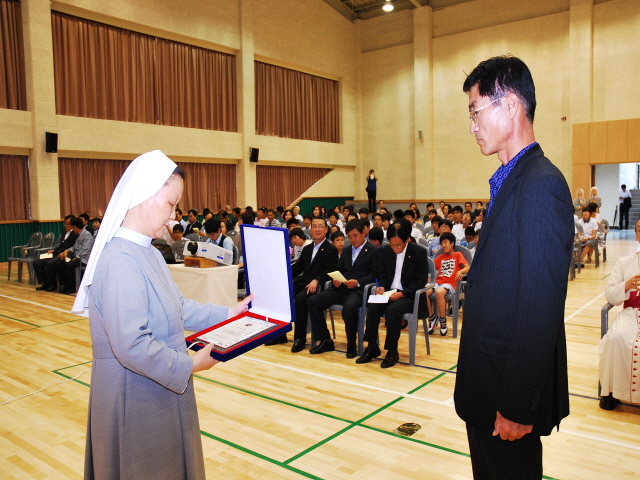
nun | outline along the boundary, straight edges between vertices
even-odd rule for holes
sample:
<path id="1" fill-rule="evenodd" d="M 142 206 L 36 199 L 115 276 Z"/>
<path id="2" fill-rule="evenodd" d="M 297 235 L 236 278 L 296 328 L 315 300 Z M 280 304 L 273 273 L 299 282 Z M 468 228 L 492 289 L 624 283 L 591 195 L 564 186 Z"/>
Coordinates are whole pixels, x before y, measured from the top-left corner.
<path id="1" fill-rule="evenodd" d="M 184 174 L 178 166 L 158 150 L 141 155 L 133 161 L 122 176 L 109 203 L 72 311 L 89 317 L 93 354 L 92 376 L 89 405 L 84 479 L 206 479 L 192 374 L 210 368 L 216 363 L 210 356 L 211 345 L 190 356 L 186 348 L 183 329 L 199 331 L 245 311 L 252 296 L 232 308 L 186 300 L 178 290 L 159 251 L 151 246 L 151 239 L 160 237 L 175 214 L 175 208 L 183 193 Z"/>

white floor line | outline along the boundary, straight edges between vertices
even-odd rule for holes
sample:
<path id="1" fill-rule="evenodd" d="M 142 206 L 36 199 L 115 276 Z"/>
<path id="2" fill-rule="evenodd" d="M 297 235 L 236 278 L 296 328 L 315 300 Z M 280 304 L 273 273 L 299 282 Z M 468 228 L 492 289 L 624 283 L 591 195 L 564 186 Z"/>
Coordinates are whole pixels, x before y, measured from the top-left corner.
<path id="1" fill-rule="evenodd" d="M 588 439 L 602 442 L 623 447 L 640 451 L 640 446 L 617 441 L 616 440 L 608 439 L 578 432 L 566 430 L 561 428 L 558 433 L 563 433 Z"/>
<path id="2" fill-rule="evenodd" d="M 14 297 L 4 295 L 0 295 L 0 297 L 14 300 L 39 306 L 59 311 L 66 313 L 68 313 L 75 316 L 80 316 L 81 318 L 81 315 L 72 314 L 70 310 L 66 310 L 42 304 L 35 302 L 25 300 Z"/>
<path id="3" fill-rule="evenodd" d="M 604 296 L 604 292 L 599 295 L 584 305 L 573 313 L 567 317 L 566 317 L 564 321 L 565 323 L 569 321 L 575 317 L 577 315 Z"/>
<path id="4" fill-rule="evenodd" d="M 273 366 L 280 369 L 285 369 L 329 380 L 333 382 L 337 382 L 357 386 L 390 394 L 445 406 L 450 407 L 454 407 L 453 396 L 445 401 L 439 401 L 404 393 L 394 391 L 335 377 L 330 376 L 310 371 L 271 362 L 243 355 L 237 358 Z M 571 435 L 585 438 L 591 440 L 616 445 L 622 447 L 640 451 L 640 445 L 635 445 L 601 437 L 590 435 L 568 430 L 562 428 L 557 432 L 553 431 L 554 435 L 558 433 Z"/>
<path id="5" fill-rule="evenodd" d="M 387 393 L 401 397 L 409 398 L 422 401 L 451 407 L 452 405 L 448 404 L 445 402 L 426 398 L 410 394 L 399 392 L 352 381 L 336 377 L 334 377 L 310 371 L 288 366 L 250 357 L 246 355 L 243 355 L 237 358 L 273 366 L 279 369 L 285 369 L 312 376 L 323 378 L 332 381 L 351 385 Z"/>

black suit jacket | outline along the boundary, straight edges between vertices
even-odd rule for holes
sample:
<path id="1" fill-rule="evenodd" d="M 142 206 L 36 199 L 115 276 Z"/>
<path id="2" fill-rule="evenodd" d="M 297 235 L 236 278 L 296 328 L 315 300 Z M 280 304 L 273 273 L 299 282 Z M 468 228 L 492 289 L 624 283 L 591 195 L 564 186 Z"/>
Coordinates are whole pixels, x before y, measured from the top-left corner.
<path id="1" fill-rule="evenodd" d="M 304 247 L 299 258 L 292 266 L 292 275 L 296 281 L 302 282 L 306 285 L 315 279 L 322 284 L 330 279 L 328 273 L 336 270 L 336 266 L 338 259 L 338 254 L 337 250 L 329 241 L 325 240 L 317 252 L 315 257 L 312 262 L 312 255 L 314 247 L 314 242 Z"/>
<path id="2" fill-rule="evenodd" d="M 367 241 L 363 245 L 361 250 L 355 262 L 352 265 L 352 253 L 353 247 L 351 246 L 344 248 L 337 267 L 347 280 L 356 279 L 360 286 L 356 290 L 362 292 L 366 284 L 374 283 L 379 274 L 378 247 Z M 343 289 L 349 289 L 343 284 L 338 288 Z"/>
<path id="3" fill-rule="evenodd" d="M 404 297 L 413 298 L 417 290 L 424 288 L 427 282 L 429 273 L 428 269 L 427 250 L 410 241 L 406 247 L 405 258 L 402 267 L 401 277 L 402 291 Z M 396 272 L 396 263 L 397 255 L 389 245 L 381 249 L 381 269 L 380 276 L 378 280 L 381 287 L 384 287 L 386 291 L 391 290 L 391 286 Z"/>
<path id="4" fill-rule="evenodd" d="M 191 234 L 191 233 L 195 233 L 193 230 L 193 228 L 197 228 L 201 230 L 202 228 L 202 224 L 199 222 L 197 221 L 192 224 L 188 223 L 183 235 L 185 236 Z"/>
<path id="5" fill-rule="evenodd" d="M 66 250 L 74 246 L 77 238 L 77 234 L 71 230 L 67 238 L 63 240 L 59 246 L 55 248 L 53 254 L 54 258 L 61 253 Z"/>
<path id="6" fill-rule="evenodd" d="M 533 426 L 533 434 L 546 435 L 569 413 L 566 343 L 563 318 L 574 231 L 572 200 L 568 186 L 562 174 L 544 155 L 538 144 L 523 155 L 502 185 L 483 226 L 473 263 L 467 277 L 464 323 L 462 329 L 455 392 L 455 404 L 458 415 L 466 422 L 488 431 L 493 431 L 497 410 L 510 421 Z M 545 220 L 532 228 L 529 219 L 532 206 L 544 214 Z"/>

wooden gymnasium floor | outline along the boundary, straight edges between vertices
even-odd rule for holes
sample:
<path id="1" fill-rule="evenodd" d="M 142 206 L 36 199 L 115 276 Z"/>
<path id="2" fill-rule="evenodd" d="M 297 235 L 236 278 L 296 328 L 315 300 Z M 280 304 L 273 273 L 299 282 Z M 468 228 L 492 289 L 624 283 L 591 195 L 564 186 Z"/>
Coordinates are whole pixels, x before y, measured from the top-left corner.
<path id="1" fill-rule="evenodd" d="M 237 359 L 196 375 L 195 382 L 208 478 L 243 479 L 468 479 L 472 477 L 464 425 L 455 414 L 452 399 L 459 342 L 451 337 L 432 336 L 432 354 L 428 357 L 419 338 L 418 366 L 408 366 L 406 334 L 402 335 L 401 365 L 382 371 L 379 360 L 363 366 L 346 359 L 342 321 L 338 321 L 338 351 L 312 357 L 307 350 L 292 355 L 289 345 L 261 347 Z M 597 268 L 588 264 L 576 281 L 570 282 L 566 313 L 572 414 L 562 423 L 561 430 L 544 439 L 545 479 L 617 479 L 634 477 L 640 465 L 640 407 L 622 406 L 612 413 L 598 409 L 597 376 L 600 307 L 605 303 L 603 289 L 617 258 L 635 252 L 637 244 L 632 233 L 613 230 L 608 239 L 608 261 Z M 71 378 L 91 368 L 91 345 L 88 320 L 68 313 L 74 297 L 40 292 L 14 278 L 6 281 L 6 263 L 0 269 L 0 402 L 37 390 L 50 382 Z M 76 380 L 52 386 L 40 393 L 0 406 L 0 478 L 4 479 L 74 479 L 82 477 L 90 371 Z M 423 427 L 410 438 L 394 434 L 394 429 L 404 422 L 418 423 Z"/>

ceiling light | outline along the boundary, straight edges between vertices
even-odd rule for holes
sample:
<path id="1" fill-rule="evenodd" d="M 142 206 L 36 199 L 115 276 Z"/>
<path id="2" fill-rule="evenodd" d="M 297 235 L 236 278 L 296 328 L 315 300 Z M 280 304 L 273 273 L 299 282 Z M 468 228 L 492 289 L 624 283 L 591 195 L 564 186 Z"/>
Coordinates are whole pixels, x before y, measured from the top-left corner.
<path id="1" fill-rule="evenodd" d="M 390 0 L 386 0 L 386 2 L 384 6 L 382 8 L 384 11 L 389 12 L 393 10 L 394 8 L 394 7 L 390 2 Z"/>

